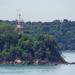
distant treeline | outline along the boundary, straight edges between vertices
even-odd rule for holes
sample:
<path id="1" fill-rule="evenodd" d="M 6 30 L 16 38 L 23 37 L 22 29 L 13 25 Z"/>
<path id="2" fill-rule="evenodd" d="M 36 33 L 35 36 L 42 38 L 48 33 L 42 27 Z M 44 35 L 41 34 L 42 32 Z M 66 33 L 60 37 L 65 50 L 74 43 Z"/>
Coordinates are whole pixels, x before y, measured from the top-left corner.
<path id="1" fill-rule="evenodd" d="M 24 33 L 25 32 L 24 34 L 33 36 L 34 35 L 35 36 L 39 34 L 46 33 L 50 35 L 52 35 L 56 38 L 58 43 L 63 50 L 75 50 L 75 21 L 70 21 L 66 19 L 62 20 L 64 21 L 56 20 L 55 20 L 51 22 L 39 22 L 41 21 L 37 22 L 31 22 L 29 21 L 24 23 L 25 29 Z M 17 21 L 11 21 L 5 20 L 7 21 L 0 20 L 0 26 L 2 24 L 6 24 L 15 26 L 17 23 Z"/>

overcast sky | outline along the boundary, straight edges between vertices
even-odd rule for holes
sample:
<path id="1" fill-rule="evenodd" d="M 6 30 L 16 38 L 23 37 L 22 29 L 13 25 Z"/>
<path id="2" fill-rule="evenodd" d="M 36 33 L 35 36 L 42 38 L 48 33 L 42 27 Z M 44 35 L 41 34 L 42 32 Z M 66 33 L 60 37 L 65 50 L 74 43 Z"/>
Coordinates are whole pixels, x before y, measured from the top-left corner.
<path id="1" fill-rule="evenodd" d="M 24 20 L 25 21 L 51 21 L 57 19 L 63 20 L 64 19 L 75 20 L 75 0 L 0 0 L 0 19 L 5 20 L 13 20 L 17 19 L 17 13 L 18 11 L 22 13 Z"/>

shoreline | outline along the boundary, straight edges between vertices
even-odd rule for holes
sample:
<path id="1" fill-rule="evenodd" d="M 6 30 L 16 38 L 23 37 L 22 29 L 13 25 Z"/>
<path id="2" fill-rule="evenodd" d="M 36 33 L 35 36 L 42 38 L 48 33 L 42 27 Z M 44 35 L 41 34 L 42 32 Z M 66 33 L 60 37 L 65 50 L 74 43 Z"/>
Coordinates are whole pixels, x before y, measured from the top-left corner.
<path id="1" fill-rule="evenodd" d="M 10 64 L 17 65 L 18 64 L 23 65 L 27 64 L 25 65 L 31 65 L 29 64 L 34 65 L 41 65 L 52 64 L 56 65 L 63 64 L 67 64 L 65 65 L 71 64 L 75 64 L 75 62 L 70 62 L 72 63 L 66 62 L 53 62 L 41 63 L 42 62 L 36 63 L 32 63 L 23 61 L 19 63 L 12 61 L 8 62 L 10 61 L 5 61 L 7 62 L 4 61 L 2 62 L 0 62 L 0 65 L 3 64 L 1 65 L 6 64 Z"/>

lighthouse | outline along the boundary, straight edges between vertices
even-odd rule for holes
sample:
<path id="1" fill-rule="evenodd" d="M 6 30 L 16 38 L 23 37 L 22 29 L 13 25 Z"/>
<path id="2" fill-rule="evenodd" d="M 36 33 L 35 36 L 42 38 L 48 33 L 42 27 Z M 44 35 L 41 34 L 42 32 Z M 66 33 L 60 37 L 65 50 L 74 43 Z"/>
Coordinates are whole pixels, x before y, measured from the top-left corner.
<path id="1" fill-rule="evenodd" d="M 18 17 L 16 29 L 19 34 L 25 33 L 24 32 L 24 22 L 21 14 L 19 14 Z"/>

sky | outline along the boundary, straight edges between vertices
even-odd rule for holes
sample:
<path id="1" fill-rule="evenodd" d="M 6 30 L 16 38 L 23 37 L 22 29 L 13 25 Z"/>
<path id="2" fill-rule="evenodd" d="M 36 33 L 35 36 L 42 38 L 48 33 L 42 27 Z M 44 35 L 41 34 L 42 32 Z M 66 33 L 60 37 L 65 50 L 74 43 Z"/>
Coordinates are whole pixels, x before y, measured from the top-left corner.
<path id="1" fill-rule="evenodd" d="M 55 19 L 60 20 L 66 19 L 75 21 L 75 0 L 0 0 L 0 19 L 3 20 L 16 20 L 18 18 L 18 14 L 16 13 L 21 13 L 24 20 L 25 21 L 48 21 L 57 20 Z"/>

